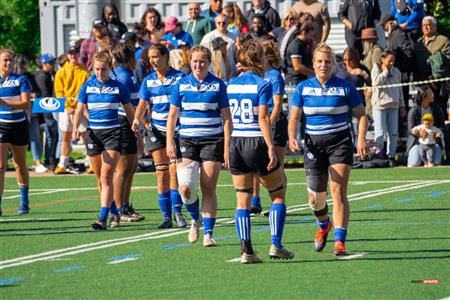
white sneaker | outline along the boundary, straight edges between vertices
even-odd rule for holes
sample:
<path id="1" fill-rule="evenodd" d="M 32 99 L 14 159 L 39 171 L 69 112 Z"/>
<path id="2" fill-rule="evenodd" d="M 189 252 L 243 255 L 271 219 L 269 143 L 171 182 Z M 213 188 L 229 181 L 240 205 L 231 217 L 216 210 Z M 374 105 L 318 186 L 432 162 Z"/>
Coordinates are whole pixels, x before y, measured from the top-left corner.
<path id="1" fill-rule="evenodd" d="M 203 245 L 205 247 L 215 247 L 216 245 L 216 243 L 211 234 L 206 234 L 205 236 L 204 234 Z"/>
<path id="2" fill-rule="evenodd" d="M 40 164 L 41 165 L 37 165 L 35 168 L 35 172 L 38 173 L 44 173 L 48 171 L 48 170 L 44 165 Z"/>
<path id="3" fill-rule="evenodd" d="M 188 237 L 188 239 L 190 243 L 194 243 L 198 240 L 199 236 L 199 229 L 201 225 L 201 219 L 200 219 L 196 221 L 195 220 L 191 220 L 191 226 L 189 230 Z"/>

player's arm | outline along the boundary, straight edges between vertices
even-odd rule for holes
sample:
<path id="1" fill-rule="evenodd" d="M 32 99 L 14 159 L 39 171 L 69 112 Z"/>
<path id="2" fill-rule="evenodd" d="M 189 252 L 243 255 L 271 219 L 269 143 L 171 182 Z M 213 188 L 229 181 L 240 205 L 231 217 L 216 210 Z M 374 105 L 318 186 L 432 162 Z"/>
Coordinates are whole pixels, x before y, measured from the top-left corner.
<path id="1" fill-rule="evenodd" d="M 290 118 L 289 120 L 288 127 L 289 147 L 290 151 L 295 152 L 296 152 L 300 151 L 300 147 L 297 140 L 298 124 L 299 124 L 302 113 L 302 108 L 292 105 L 291 108 Z"/>
<path id="2" fill-rule="evenodd" d="M 29 108 L 30 98 L 30 93 L 28 92 L 22 92 L 19 97 L 19 101 L 14 100 L 12 101 L 0 98 L 0 106 L 7 106 L 16 109 L 27 109 Z"/>
<path id="3" fill-rule="evenodd" d="M 270 123 L 273 124 L 277 121 L 275 120 L 277 120 L 282 108 L 282 94 L 276 94 L 278 95 L 273 95 L 273 102 L 274 104 L 272 112 L 270 116 Z"/>
<path id="4" fill-rule="evenodd" d="M 87 105 L 79 102 L 78 101 L 74 116 L 72 132 L 72 138 L 76 141 L 80 140 L 79 139 L 79 133 L 78 129 L 81 122 L 81 118 L 83 117 L 83 113 L 85 109 L 86 106 Z"/>
<path id="5" fill-rule="evenodd" d="M 269 170 L 273 169 L 276 165 L 277 163 L 277 157 L 275 154 L 275 152 L 272 138 L 270 124 L 270 119 L 268 113 L 268 106 L 266 105 L 259 105 L 258 108 L 258 123 L 262 133 L 265 142 L 268 148 L 268 153 L 270 160 L 268 165 L 267 168 Z"/>
<path id="6" fill-rule="evenodd" d="M 357 152 L 359 156 L 363 159 L 364 159 L 367 153 L 366 132 L 367 134 L 367 116 L 363 105 L 361 104 L 352 109 L 353 113 L 358 120 L 358 135 Z"/>
<path id="7" fill-rule="evenodd" d="M 231 113 L 229 107 L 225 107 L 221 109 L 221 115 L 223 120 L 224 134 L 224 167 L 228 169 L 229 167 L 229 145 L 232 129 L 232 124 Z"/>
<path id="8" fill-rule="evenodd" d="M 167 122 L 166 141 L 166 148 L 167 154 L 169 158 L 174 159 L 176 158 L 176 153 L 174 141 L 174 134 L 180 108 L 176 107 L 175 105 L 171 104 Z"/>
<path id="9" fill-rule="evenodd" d="M 144 115 L 147 107 L 147 103 L 145 100 L 141 99 L 140 99 L 137 107 L 134 114 L 134 118 L 131 124 L 132 124 L 132 130 L 136 132 L 139 131 L 139 125 L 142 124 L 147 128 L 149 127 L 149 125 L 147 121 L 145 120 Z"/>

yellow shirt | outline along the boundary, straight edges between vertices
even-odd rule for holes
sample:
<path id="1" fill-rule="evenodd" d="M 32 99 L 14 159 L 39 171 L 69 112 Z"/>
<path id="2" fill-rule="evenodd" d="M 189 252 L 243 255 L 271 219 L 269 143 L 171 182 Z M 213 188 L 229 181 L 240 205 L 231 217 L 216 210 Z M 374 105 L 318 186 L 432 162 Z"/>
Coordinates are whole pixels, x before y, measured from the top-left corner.
<path id="1" fill-rule="evenodd" d="M 56 72 L 54 83 L 54 93 L 57 98 L 66 98 L 65 107 L 76 108 L 77 102 L 76 100 L 80 89 L 84 82 L 88 79 L 90 75 L 88 71 L 80 64 L 74 66 L 67 62 L 61 69 Z"/>

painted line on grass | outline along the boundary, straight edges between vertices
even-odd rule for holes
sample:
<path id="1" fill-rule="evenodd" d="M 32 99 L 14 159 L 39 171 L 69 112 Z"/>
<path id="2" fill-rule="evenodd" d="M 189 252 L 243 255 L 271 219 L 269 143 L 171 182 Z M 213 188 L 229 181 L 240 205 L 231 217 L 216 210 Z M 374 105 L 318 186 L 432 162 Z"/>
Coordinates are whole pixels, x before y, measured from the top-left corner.
<path id="1" fill-rule="evenodd" d="M 400 203 L 408 203 L 415 200 L 417 198 L 407 198 L 403 199 L 397 201 Z"/>
<path id="2" fill-rule="evenodd" d="M 240 262 L 240 257 L 236 257 L 238 258 L 234 258 L 226 261 L 227 262 L 233 263 L 236 262 Z"/>
<path id="3" fill-rule="evenodd" d="M 119 264 L 131 261 L 137 260 L 143 256 L 142 254 L 132 254 L 128 255 L 111 258 L 110 260 L 112 260 L 106 264 Z"/>
<path id="4" fill-rule="evenodd" d="M 360 252 L 362 253 L 357 253 L 345 256 L 342 256 L 337 259 L 344 260 L 350 260 L 364 256 L 369 253 L 365 252 Z"/>
<path id="5" fill-rule="evenodd" d="M 80 266 L 72 266 L 61 269 L 55 270 L 55 272 L 60 273 L 73 271 L 81 269 L 87 267 L 83 265 L 78 265 Z"/>
<path id="6" fill-rule="evenodd" d="M 384 205 L 378 204 L 375 204 L 368 206 L 363 209 L 373 209 L 382 207 Z"/>
<path id="7" fill-rule="evenodd" d="M 0 280 L 0 285 L 4 285 L 12 283 L 19 281 L 25 280 L 25 278 L 21 277 L 15 277 L 17 278 L 13 278 L 2 280 Z"/>
<path id="8" fill-rule="evenodd" d="M 0 269 L 23 265 L 45 260 L 71 255 L 122 245 L 147 240 L 156 239 L 173 236 L 186 233 L 190 230 L 170 229 L 172 230 L 159 231 L 136 236 L 132 237 L 101 241 L 94 243 L 86 244 L 68 248 L 54 250 L 33 255 L 2 261 L 0 261 Z M 370 198 L 389 193 L 423 188 L 428 186 L 450 182 L 450 180 L 442 180 L 440 181 L 430 181 L 426 184 L 419 185 L 413 184 L 397 186 L 391 189 L 383 189 L 370 191 L 371 194 L 354 197 L 354 195 L 349 195 L 349 201 L 355 201 Z M 308 207 L 295 208 L 297 209 L 288 210 L 288 212 L 307 209 Z M 235 221 L 231 217 L 229 221 L 225 221 L 222 223 L 231 223 Z"/>

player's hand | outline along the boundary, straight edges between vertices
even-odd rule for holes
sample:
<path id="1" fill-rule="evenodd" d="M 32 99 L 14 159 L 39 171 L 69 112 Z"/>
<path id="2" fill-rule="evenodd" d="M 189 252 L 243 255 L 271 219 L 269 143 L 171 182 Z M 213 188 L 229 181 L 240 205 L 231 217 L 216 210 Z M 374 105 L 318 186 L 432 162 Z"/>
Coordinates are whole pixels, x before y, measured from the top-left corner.
<path id="1" fill-rule="evenodd" d="M 72 139 L 77 142 L 78 142 L 78 141 L 80 137 L 79 133 L 78 128 L 73 128 L 72 133 Z"/>
<path id="2" fill-rule="evenodd" d="M 268 150 L 269 160 L 270 158 L 267 168 L 268 171 L 272 170 L 277 164 L 278 160 L 278 158 L 273 148 Z"/>
<path id="3" fill-rule="evenodd" d="M 170 159 L 176 159 L 176 155 L 175 146 L 173 142 L 169 142 L 171 143 L 167 143 L 166 149 L 167 155 Z"/>
<path id="4" fill-rule="evenodd" d="M 289 147 L 290 151 L 296 153 L 294 152 L 299 152 L 301 150 L 297 140 L 296 139 L 292 139 L 292 141 L 290 138 L 289 143 Z"/>
<path id="5" fill-rule="evenodd" d="M 134 132 L 138 133 L 139 131 L 139 121 L 136 117 L 133 121 L 132 126 L 131 124 L 131 128 Z"/>
<path id="6" fill-rule="evenodd" d="M 230 166 L 229 159 L 229 151 L 226 149 L 225 148 L 224 155 L 224 161 L 223 166 L 225 169 L 229 169 L 229 164 Z"/>
<path id="7" fill-rule="evenodd" d="M 367 144 L 365 139 L 358 139 L 357 148 L 357 153 L 361 158 L 363 161 L 366 157 L 368 152 L 368 149 Z"/>

